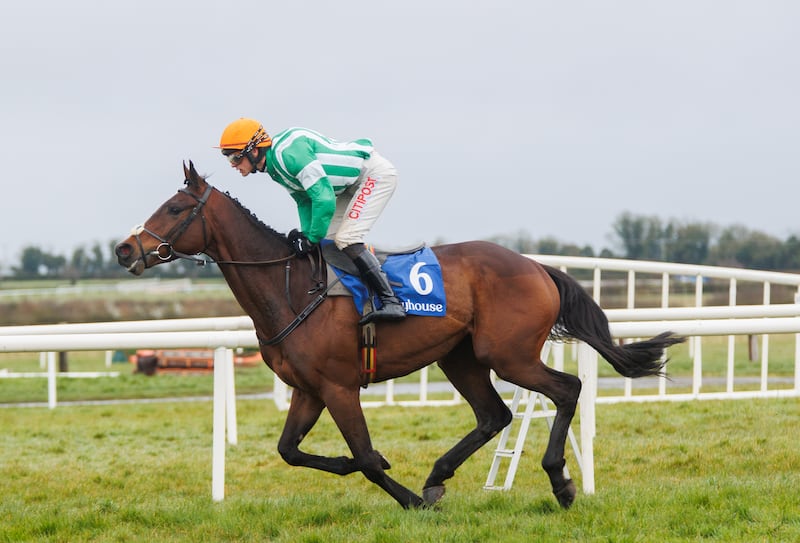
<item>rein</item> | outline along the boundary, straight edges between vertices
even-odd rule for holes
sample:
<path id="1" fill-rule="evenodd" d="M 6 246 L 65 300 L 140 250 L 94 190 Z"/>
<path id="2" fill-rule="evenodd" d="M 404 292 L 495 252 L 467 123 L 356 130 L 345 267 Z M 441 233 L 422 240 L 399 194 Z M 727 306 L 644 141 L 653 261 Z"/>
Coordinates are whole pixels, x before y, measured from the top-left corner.
<path id="1" fill-rule="evenodd" d="M 142 225 L 134 227 L 132 234 L 138 245 L 143 260 L 149 255 L 154 255 L 164 262 L 179 259 L 191 260 L 201 267 L 210 263 L 221 265 L 267 266 L 285 262 L 285 293 L 290 310 L 295 314 L 295 318 L 277 335 L 266 341 L 257 336 L 260 344 L 270 346 L 280 343 L 306 319 L 325 299 L 332 287 L 340 281 L 338 277 L 323 290 L 324 283 L 317 274 L 322 268 L 322 252 L 317 250 L 318 259 L 316 263 L 311 253 L 307 255 L 312 268 L 311 277 L 316 285 L 308 291 L 309 295 L 320 292 L 301 312 L 294 311 L 291 299 L 290 284 L 291 261 L 299 255 L 292 253 L 285 257 L 270 260 L 252 261 L 224 260 L 204 259 L 198 255 L 204 253 L 208 247 L 208 237 L 206 233 L 206 218 L 201 212 L 213 190 L 213 185 L 208 185 L 203 195 L 199 197 L 185 189 L 178 190 L 195 199 L 197 203 L 184 221 L 163 237 Z M 199 215 L 201 219 L 204 245 L 202 250 L 192 256 L 175 250 L 173 245 Z M 145 252 L 140 236 L 144 232 L 161 242 L 153 251 Z"/>

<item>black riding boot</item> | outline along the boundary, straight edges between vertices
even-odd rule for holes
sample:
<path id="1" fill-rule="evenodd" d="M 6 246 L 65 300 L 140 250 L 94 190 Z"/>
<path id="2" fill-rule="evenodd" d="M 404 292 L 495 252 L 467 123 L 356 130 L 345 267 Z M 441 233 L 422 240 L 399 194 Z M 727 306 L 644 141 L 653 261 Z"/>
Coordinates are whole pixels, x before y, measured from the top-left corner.
<path id="1" fill-rule="evenodd" d="M 405 311 L 401 303 L 394 293 L 385 274 L 382 270 L 378 259 L 361 243 L 346 246 L 343 251 L 348 257 L 352 259 L 359 271 L 362 278 L 378 296 L 381 302 L 382 306 L 365 316 L 358 322 L 362 325 L 376 320 L 399 320 L 405 318 Z"/>

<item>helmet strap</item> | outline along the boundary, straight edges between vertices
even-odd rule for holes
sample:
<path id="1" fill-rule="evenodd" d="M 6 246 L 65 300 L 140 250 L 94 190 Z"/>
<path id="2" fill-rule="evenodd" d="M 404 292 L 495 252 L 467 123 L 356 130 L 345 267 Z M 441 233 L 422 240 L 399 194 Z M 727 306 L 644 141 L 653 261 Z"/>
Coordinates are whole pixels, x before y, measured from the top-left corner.
<path id="1" fill-rule="evenodd" d="M 257 164 L 261 158 L 261 149 L 257 145 L 270 137 L 263 128 L 263 126 L 259 126 L 258 130 L 255 133 L 250 139 L 242 151 L 242 155 L 247 157 L 250 160 L 252 168 L 250 173 L 257 173 Z M 256 157 L 254 161 L 251 153 L 256 150 Z"/>
<path id="2" fill-rule="evenodd" d="M 266 168 L 266 160 L 263 169 L 259 170 L 257 166 L 266 154 L 266 148 L 256 148 L 254 153 L 248 153 L 248 160 L 250 160 L 252 168 L 250 173 L 256 173 L 260 171 L 263 172 Z"/>

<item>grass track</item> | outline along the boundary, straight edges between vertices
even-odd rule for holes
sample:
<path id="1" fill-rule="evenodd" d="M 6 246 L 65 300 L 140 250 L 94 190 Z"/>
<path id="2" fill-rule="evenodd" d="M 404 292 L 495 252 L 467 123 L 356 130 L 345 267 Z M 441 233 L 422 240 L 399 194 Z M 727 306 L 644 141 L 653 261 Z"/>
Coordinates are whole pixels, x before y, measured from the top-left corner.
<path id="1" fill-rule="evenodd" d="M 12 408 L 0 410 L 3 446 L 0 450 L 0 541 L 164 541 L 392 542 L 539 541 L 800 541 L 800 460 L 794 431 L 800 411 L 797 400 L 598 405 L 598 432 L 595 444 L 597 494 L 579 497 L 570 511 L 559 510 L 539 463 L 545 437 L 545 424 L 534 422 L 514 487 L 510 492 L 482 491 L 495 442 L 471 458 L 455 475 L 438 510 L 404 511 L 385 494 L 358 474 L 342 477 L 285 465 L 275 450 L 284 417 L 269 401 L 239 401 L 239 445 L 227 449 L 226 500 L 217 504 L 210 500 L 211 403 L 64 407 L 56 409 Z M 385 454 L 393 466 L 389 474 L 418 491 L 434 460 L 474 424 L 468 406 L 428 409 L 392 407 L 366 411 L 376 448 Z M 348 454 L 337 430 L 325 413 L 304 444 L 306 451 L 328 455 Z M 567 464 L 580 487 L 580 474 L 570 450 Z"/>

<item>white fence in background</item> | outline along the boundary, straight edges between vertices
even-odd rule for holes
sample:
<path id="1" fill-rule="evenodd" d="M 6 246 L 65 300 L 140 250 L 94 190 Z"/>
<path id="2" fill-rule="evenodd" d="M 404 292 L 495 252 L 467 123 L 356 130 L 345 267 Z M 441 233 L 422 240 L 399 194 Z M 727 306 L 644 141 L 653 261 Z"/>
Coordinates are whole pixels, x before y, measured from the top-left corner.
<path id="1" fill-rule="evenodd" d="M 594 488 L 593 459 L 593 442 L 595 431 L 594 405 L 599 402 L 672 400 L 800 396 L 800 319 L 796 303 L 770 304 L 770 285 L 779 284 L 800 288 L 800 275 L 664 263 L 566 257 L 535 256 L 535 260 L 565 269 L 586 268 L 593 270 L 592 295 L 602 304 L 603 270 L 625 271 L 627 275 L 627 310 L 607 310 L 612 333 L 616 338 L 638 338 L 652 336 L 668 329 L 691 338 L 693 362 L 691 393 L 669 393 L 662 378 L 659 383 L 658 394 L 634 395 L 628 378 L 621 394 L 597 396 L 597 355 L 590 349 L 578 349 L 578 373 L 584 384 L 580 405 L 582 461 L 584 492 L 592 492 Z M 155 348 L 209 348 L 215 350 L 212 498 L 220 501 L 224 496 L 224 462 L 226 425 L 229 444 L 236 442 L 235 394 L 231 349 L 258 345 L 249 317 L 205 319 L 174 319 L 170 320 L 0 328 L 0 352 L 48 352 L 49 402 L 55 408 L 55 352 Z M 737 335 L 762 335 L 761 379 L 759 390 L 736 390 L 733 372 L 733 338 Z M 711 335 L 728 336 L 728 372 L 725 392 L 703 392 L 701 337 Z M 792 387 L 770 388 L 768 357 L 768 334 L 795 334 L 795 365 Z M 662 308 L 635 308 L 635 287 L 637 274 L 661 274 Z M 436 405 L 456 403 L 462 400 L 454 393 L 452 400 L 428 400 L 427 369 L 420 373 L 419 400 L 395 401 L 394 382 L 386 383 L 386 398 L 379 402 L 363 401 L 365 407 L 380 405 Z M 669 306 L 671 277 L 694 277 L 696 307 L 678 308 Z M 704 281 L 708 278 L 723 279 L 729 281 L 729 307 L 702 307 Z M 762 285 L 764 304 L 757 306 L 736 306 L 737 281 L 753 281 Z M 289 394 L 276 378 L 275 401 L 279 407 L 286 408 Z M 562 358 L 554 358 L 553 366 L 563 368 L 563 349 L 554 349 Z"/>
<path id="2" fill-rule="evenodd" d="M 589 270 L 593 273 L 590 288 L 594 299 L 602 306 L 604 299 L 604 274 L 614 273 L 618 278 L 621 271 L 626 278 L 626 309 L 606 309 L 613 335 L 618 338 L 640 338 L 646 336 L 637 330 L 637 324 L 622 324 L 628 321 L 670 321 L 664 328 L 689 337 L 688 347 L 693 361 L 691 394 L 676 395 L 667 393 L 667 381 L 661 378 L 657 395 L 638 396 L 632 393 L 632 380 L 625 379 L 623 393 L 605 395 L 597 399 L 601 402 L 698 399 L 768 397 L 774 396 L 769 387 L 769 335 L 781 333 L 795 334 L 793 321 L 771 321 L 772 330 L 763 330 L 757 321 L 749 323 L 742 319 L 782 318 L 789 319 L 798 315 L 797 308 L 800 301 L 800 275 L 796 274 L 709 266 L 656 262 L 543 255 L 526 255 L 542 263 L 557 267 L 569 273 L 575 270 Z M 727 336 L 725 393 L 703 392 L 703 371 L 702 336 Z M 734 359 L 735 353 L 735 339 L 737 335 L 747 337 L 754 352 L 760 335 L 760 360 L 761 370 L 759 390 L 755 393 L 748 391 L 735 391 Z M 660 308 L 642 308 L 637 305 L 637 280 L 660 284 Z M 718 286 L 727 286 L 727 306 L 704 306 L 705 285 L 713 283 Z M 739 286 L 755 286 L 761 290 L 761 305 L 739 305 L 738 298 Z M 694 287 L 694 307 L 674 307 L 675 292 L 685 290 L 687 284 Z M 797 390 L 800 371 L 800 336 L 795 335 L 794 389 Z M 714 334 L 706 319 L 739 318 L 738 324 L 715 329 Z M 773 285 L 783 286 L 785 292 L 782 303 L 773 303 Z M 671 324 L 675 320 L 690 321 L 677 325 Z"/>

